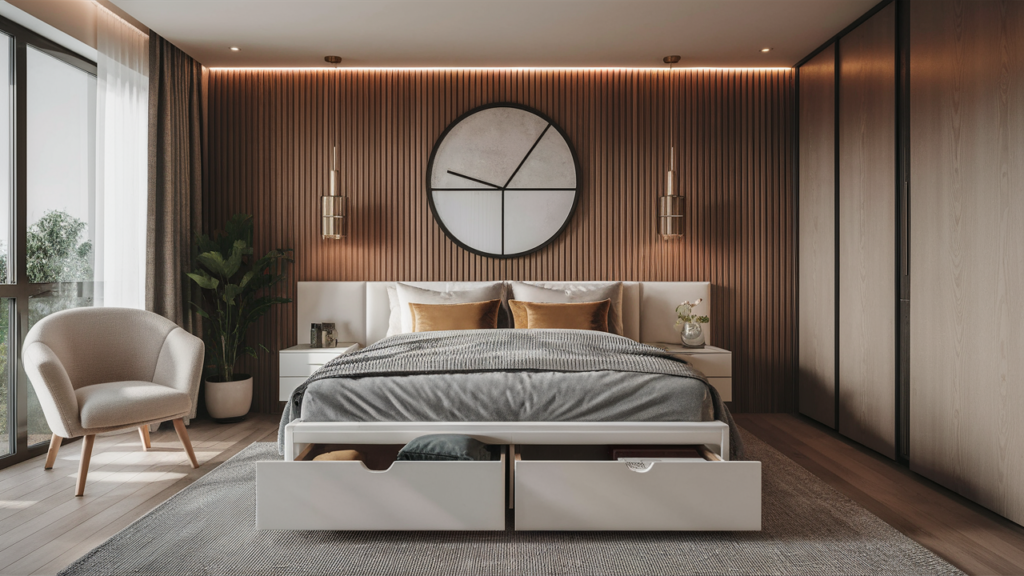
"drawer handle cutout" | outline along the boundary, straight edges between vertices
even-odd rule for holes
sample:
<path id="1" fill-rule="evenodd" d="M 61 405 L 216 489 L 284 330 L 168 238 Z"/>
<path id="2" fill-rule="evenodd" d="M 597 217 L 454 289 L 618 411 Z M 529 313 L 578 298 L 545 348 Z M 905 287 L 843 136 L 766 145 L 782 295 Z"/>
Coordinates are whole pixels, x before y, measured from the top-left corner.
<path id="1" fill-rule="evenodd" d="M 628 469 L 634 472 L 641 473 L 645 473 L 649 471 L 653 468 L 654 462 L 645 462 L 627 461 L 625 462 L 627 469 Z"/>

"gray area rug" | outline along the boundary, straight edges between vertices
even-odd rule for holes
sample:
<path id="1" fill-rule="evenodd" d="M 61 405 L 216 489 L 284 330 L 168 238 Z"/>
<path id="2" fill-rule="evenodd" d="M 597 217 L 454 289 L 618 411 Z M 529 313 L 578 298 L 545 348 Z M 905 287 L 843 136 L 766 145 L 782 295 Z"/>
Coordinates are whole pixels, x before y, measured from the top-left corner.
<path id="1" fill-rule="evenodd" d="M 273 443 L 255 443 L 161 505 L 61 572 L 66 575 L 206 575 L 378 574 L 385 575 L 524 574 L 627 574 L 963 574 L 749 433 L 744 433 L 749 458 L 763 462 L 763 530 L 759 532 L 554 532 L 317 532 L 257 531 L 255 527 L 255 462 L 280 459 Z"/>

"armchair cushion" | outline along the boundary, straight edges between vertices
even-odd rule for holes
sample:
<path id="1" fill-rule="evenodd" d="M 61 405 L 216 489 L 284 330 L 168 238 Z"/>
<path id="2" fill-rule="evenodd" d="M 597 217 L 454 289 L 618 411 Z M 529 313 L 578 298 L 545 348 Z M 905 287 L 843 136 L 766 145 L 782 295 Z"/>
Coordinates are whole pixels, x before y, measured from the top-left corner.
<path id="1" fill-rule="evenodd" d="M 122 381 L 88 385 L 75 390 L 80 412 L 82 427 L 87 429 L 110 428 L 177 418 L 187 415 L 191 409 L 191 399 L 188 393 L 156 383 L 137 381 Z"/>

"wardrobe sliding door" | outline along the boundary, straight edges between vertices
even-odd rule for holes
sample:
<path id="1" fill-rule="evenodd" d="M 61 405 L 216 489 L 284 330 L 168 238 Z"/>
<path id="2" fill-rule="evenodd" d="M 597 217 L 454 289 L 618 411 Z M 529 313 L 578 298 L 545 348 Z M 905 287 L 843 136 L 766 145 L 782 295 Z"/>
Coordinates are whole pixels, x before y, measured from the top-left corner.
<path id="1" fill-rule="evenodd" d="M 831 427 L 835 428 L 835 345 L 836 339 L 835 262 L 835 50 L 832 44 L 801 67 L 799 71 L 799 276 L 799 409 L 801 413 Z"/>
<path id="2" fill-rule="evenodd" d="M 839 159 L 839 330 L 839 416 L 838 429 L 842 434 L 891 458 L 895 457 L 896 317 L 896 187 L 895 182 L 896 40 L 895 36 L 896 6 L 894 2 L 839 40 Z"/>
<path id="3" fill-rule="evenodd" d="M 1024 3 L 1016 1 L 959 2 L 930 0 L 911 3 L 910 107 L 911 111 L 911 205 L 910 468 L 1013 520 L 1024 525 Z"/>

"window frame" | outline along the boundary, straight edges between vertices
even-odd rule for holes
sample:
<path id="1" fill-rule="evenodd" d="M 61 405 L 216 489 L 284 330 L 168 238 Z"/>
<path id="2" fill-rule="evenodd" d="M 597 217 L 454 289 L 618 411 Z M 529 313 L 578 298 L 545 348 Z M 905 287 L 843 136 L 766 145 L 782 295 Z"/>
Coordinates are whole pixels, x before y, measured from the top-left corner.
<path id="1" fill-rule="evenodd" d="M 32 283 L 28 280 L 26 243 L 28 226 L 27 218 L 27 142 L 27 53 L 30 46 L 94 76 L 98 75 L 96 63 L 8 19 L 0 17 L 0 31 L 12 38 L 11 62 L 13 83 L 11 119 L 13 134 L 11 149 L 12 169 L 11 225 L 8 246 L 13 246 L 8 265 L 9 284 L 0 284 L 0 298 L 8 298 L 9 313 L 8 336 L 8 425 L 13 433 L 9 438 L 10 454 L 0 457 L 0 470 L 47 452 L 48 446 L 45 442 L 32 446 L 28 445 L 28 378 L 21 357 L 21 347 L 28 332 L 29 318 L 29 298 L 50 292 L 56 283 Z"/>

